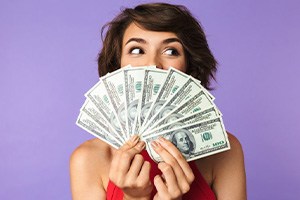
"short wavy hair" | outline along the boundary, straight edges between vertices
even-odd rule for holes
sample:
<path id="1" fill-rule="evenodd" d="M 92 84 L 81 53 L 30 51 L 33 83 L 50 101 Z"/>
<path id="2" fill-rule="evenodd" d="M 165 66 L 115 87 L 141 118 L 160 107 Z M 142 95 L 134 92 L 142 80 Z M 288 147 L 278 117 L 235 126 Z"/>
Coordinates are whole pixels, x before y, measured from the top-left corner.
<path id="1" fill-rule="evenodd" d="M 206 89 L 210 89 L 210 82 L 211 78 L 215 80 L 215 74 L 217 70 L 217 62 L 211 52 L 208 45 L 205 34 L 199 22 L 195 19 L 187 8 L 181 5 L 175 5 L 164 3 L 152 3 L 148 4 L 143 4 L 139 5 L 134 8 L 126 8 L 122 10 L 120 14 L 113 19 L 113 20 L 102 27 L 101 34 L 103 43 L 103 47 L 98 56 L 98 68 L 99 76 L 102 76 L 109 72 L 115 71 L 121 67 L 120 64 L 122 49 L 122 44 L 124 32 L 131 23 L 135 23 L 144 29 L 152 31 L 171 32 L 175 33 L 182 43 L 186 59 L 186 63 L 187 69 L 186 73 L 201 81 L 201 83 Z M 106 29 L 105 38 L 103 36 Z"/>

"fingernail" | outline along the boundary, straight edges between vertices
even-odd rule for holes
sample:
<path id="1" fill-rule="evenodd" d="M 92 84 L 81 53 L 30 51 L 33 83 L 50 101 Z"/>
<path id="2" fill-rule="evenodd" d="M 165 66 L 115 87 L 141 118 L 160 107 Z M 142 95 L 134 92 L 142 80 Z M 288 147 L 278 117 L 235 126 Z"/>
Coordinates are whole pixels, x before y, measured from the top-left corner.
<path id="1" fill-rule="evenodd" d="M 157 140 L 159 140 L 159 142 L 165 142 L 167 140 L 165 138 L 161 137 Z"/>
<path id="2" fill-rule="evenodd" d="M 144 148 L 145 144 L 143 141 L 140 141 L 137 145 L 137 147 L 141 149 Z"/>
<path id="3" fill-rule="evenodd" d="M 154 149 L 157 149 L 159 144 L 155 141 L 153 141 L 152 140 L 151 145 Z"/>
<path id="4" fill-rule="evenodd" d="M 136 140 L 140 137 L 137 135 L 133 135 L 130 140 L 133 142 L 138 141 Z"/>

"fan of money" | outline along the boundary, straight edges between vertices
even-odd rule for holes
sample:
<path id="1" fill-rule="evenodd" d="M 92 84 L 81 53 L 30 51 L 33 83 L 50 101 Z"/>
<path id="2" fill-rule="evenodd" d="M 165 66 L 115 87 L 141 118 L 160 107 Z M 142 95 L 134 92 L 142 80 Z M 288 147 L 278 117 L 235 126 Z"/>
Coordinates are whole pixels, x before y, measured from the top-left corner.
<path id="1" fill-rule="evenodd" d="M 158 162 L 162 160 L 155 152 L 150 145 L 153 140 L 163 137 L 171 141 L 179 150 L 183 154 L 187 161 L 193 160 L 214 154 L 230 149 L 228 138 L 222 119 L 222 115 L 214 103 L 214 97 L 201 85 L 200 81 L 186 74 L 171 67 L 167 70 L 158 69 L 154 66 L 138 67 L 126 66 L 104 76 L 85 94 L 86 99 L 80 111 L 76 124 L 86 131 L 117 149 L 125 143 L 129 138 L 135 134 L 139 135 L 141 140 L 145 141 L 147 150 L 152 159 Z"/>

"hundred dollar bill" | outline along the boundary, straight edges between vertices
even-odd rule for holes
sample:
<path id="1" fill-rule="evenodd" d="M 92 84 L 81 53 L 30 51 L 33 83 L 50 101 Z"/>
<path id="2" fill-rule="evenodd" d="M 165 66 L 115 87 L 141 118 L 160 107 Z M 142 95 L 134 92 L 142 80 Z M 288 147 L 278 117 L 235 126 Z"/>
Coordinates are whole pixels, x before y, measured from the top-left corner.
<path id="1" fill-rule="evenodd" d="M 157 121 L 165 116 L 167 116 L 169 112 L 170 112 L 177 107 L 186 102 L 190 99 L 195 96 L 202 91 L 206 90 L 205 89 L 196 79 L 189 77 L 189 78 L 185 84 L 174 94 L 172 98 L 165 102 L 163 106 L 154 114 L 148 123 L 148 124 L 147 128 L 145 125 L 144 130 L 144 132 L 152 128 L 152 127 Z"/>
<path id="2" fill-rule="evenodd" d="M 97 108 L 93 102 L 88 99 L 87 98 L 81 109 L 80 108 L 80 112 L 86 113 L 89 116 L 98 124 L 98 126 L 105 130 L 106 132 L 111 134 L 111 136 L 118 144 L 122 145 L 124 141 L 122 140 L 118 134 L 119 133 L 116 133 L 114 129 L 111 125 L 104 117 Z"/>
<path id="3" fill-rule="evenodd" d="M 153 101 L 154 101 L 161 87 L 161 86 L 164 82 L 167 72 L 167 71 L 160 69 L 146 69 L 144 78 L 143 83 L 142 95 L 140 101 L 138 105 L 138 120 L 136 126 L 136 131 L 140 131 L 140 128 L 144 121 L 148 113 Z"/>
<path id="4" fill-rule="evenodd" d="M 165 138 L 173 143 L 183 155 L 187 161 L 189 161 L 204 157 L 221 152 L 225 151 L 230 149 L 230 145 L 228 139 L 228 137 L 223 124 L 222 119 L 219 117 L 214 119 L 203 122 L 200 122 L 181 127 L 177 129 L 170 130 L 164 131 L 161 135 L 150 137 L 144 139 L 146 143 L 148 153 L 154 160 L 158 162 L 162 161 L 158 154 L 153 150 L 151 146 L 151 142 L 161 137 Z"/>
<path id="5" fill-rule="evenodd" d="M 147 115 L 143 123 L 141 130 L 141 132 L 145 131 L 148 126 L 150 122 L 151 117 L 155 115 L 157 112 L 168 99 L 172 98 L 172 97 L 187 81 L 190 76 L 174 68 L 170 67 L 166 78 L 156 98 L 153 102 Z"/>
<path id="6" fill-rule="evenodd" d="M 130 136 L 137 133 L 134 133 L 137 121 L 137 112 L 139 100 L 141 98 L 142 94 L 143 83 L 145 74 L 145 70 L 148 68 L 142 67 L 133 67 L 135 68 L 124 69 L 124 73 L 125 91 L 127 116 L 127 132 L 128 136 Z"/>
<path id="7" fill-rule="evenodd" d="M 208 96 L 212 99 L 210 100 L 213 100 L 214 102 L 215 98 L 208 90 L 204 88 L 204 92 L 206 92 L 207 96 Z M 199 82 L 197 83 L 201 84 L 201 81 L 191 76 L 192 79 L 194 79 L 194 81 Z"/>
<path id="8" fill-rule="evenodd" d="M 205 121 L 220 117 L 219 113 L 216 107 L 212 105 L 212 107 L 206 109 L 200 112 L 193 113 L 187 116 L 180 116 L 179 118 L 175 117 L 174 118 L 171 116 L 166 118 L 163 123 L 155 127 L 154 127 L 145 133 L 143 134 L 143 138 L 158 135 L 162 132 L 168 130 L 170 130 L 185 126 L 191 124 Z"/>
<path id="9" fill-rule="evenodd" d="M 110 134 L 100 127 L 98 125 L 90 116 L 83 112 L 81 112 L 78 117 L 76 123 L 77 125 L 86 131 L 98 138 L 112 146 L 117 149 L 121 146 L 117 141 L 112 138 Z"/>
<path id="10" fill-rule="evenodd" d="M 127 135 L 126 122 L 127 118 L 126 113 L 127 108 L 126 107 L 125 89 L 124 82 L 124 75 L 123 68 L 120 69 L 113 72 L 108 75 L 107 75 L 101 79 L 105 86 L 108 95 L 112 105 L 113 111 L 114 112 L 116 116 L 116 120 L 118 121 L 121 126 L 121 131 L 125 137 L 124 139 L 126 140 L 130 137 Z"/>
<path id="11" fill-rule="evenodd" d="M 102 81 L 102 77 L 99 82 L 92 87 L 85 95 L 88 99 L 92 101 L 98 109 L 104 118 L 108 121 L 111 126 L 115 130 L 114 132 L 118 133 L 120 139 L 125 142 L 125 137 L 122 131 L 121 130 L 121 125 L 114 112 L 113 113 L 114 110 L 112 106 L 112 104 L 108 95 L 104 84 Z"/>
<path id="12" fill-rule="evenodd" d="M 205 90 L 202 90 L 194 96 L 184 103 L 170 111 L 168 115 L 164 116 L 156 122 L 151 126 L 156 128 L 162 126 L 167 123 L 170 123 L 185 116 L 202 111 L 213 106 L 214 106 L 214 104 L 211 99 L 211 98 L 207 96 L 206 92 L 203 91 Z"/>

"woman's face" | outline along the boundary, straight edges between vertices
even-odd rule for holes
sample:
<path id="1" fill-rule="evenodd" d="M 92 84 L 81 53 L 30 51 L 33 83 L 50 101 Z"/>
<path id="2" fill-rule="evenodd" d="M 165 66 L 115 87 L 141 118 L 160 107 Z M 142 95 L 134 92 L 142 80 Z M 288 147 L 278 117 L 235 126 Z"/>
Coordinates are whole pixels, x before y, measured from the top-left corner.
<path id="1" fill-rule="evenodd" d="M 170 32 L 159 32 L 142 29 L 133 23 L 132 22 L 125 31 L 123 38 L 122 46 L 121 67 L 128 65 L 137 66 L 144 66 L 155 65 L 159 68 L 163 69 L 167 69 L 171 66 L 181 71 L 186 72 L 186 61 L 183 47 L 178 37 L 174 33 Z"/>

